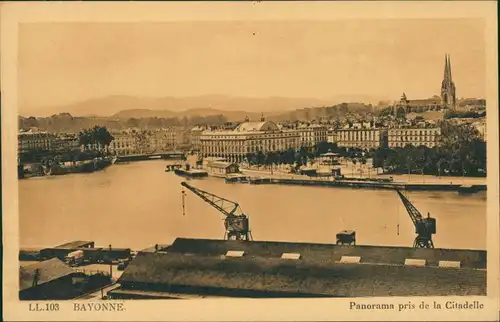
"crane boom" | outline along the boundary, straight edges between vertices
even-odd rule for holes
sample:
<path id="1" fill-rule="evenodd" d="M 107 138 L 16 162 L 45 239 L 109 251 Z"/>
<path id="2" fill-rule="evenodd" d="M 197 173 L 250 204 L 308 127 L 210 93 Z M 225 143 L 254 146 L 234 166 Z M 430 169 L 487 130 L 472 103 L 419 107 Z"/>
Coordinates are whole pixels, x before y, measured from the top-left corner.
<path id="1" fill-rule="evenodd" d="M 396 190 L 404 205 L 414 225 L 417 226 L 418 221 L 422 220 L 422 216 L 421 214 L 418 210 L 404 195 L 400 190 Z"/>
<path id="2" fill-rule="evenodd" d="M 429 213 L 426 219 L 422 215 L 418 210 L 406 197 L 400 190 L 396 190 L 406 209 L 415 227 L 415 231 L 417 235 L 415 239 L 413 247 L 422 248 L 435 248 L 432 240 L 432 235 L 436 233 L 436 219 L 430 217 Z"/>
<path id="3" fill-rule="evenodd" d="M 225 233 L 225 239 L 232 239 L 249 241 L 253 239 L 249 226 L 249 222 L 248 218 L 241 210 L 238 203 L 221 197 L 194 187 L 190 185 L 186 182 L 182 182 L 181 185 L 189 190 L 206 202 L 219 211 L 225 216 L 224 224 L 226 232 Z M 184 199 L 185 194 L 183 190 L 182 194 L 184 202 Z"/>
<path id="4" fill-rule="evenodd" d="M 190 185 L 186 182 L 182 182 L 181 185 L 189 190 L 226 216 L 227 217 L 240 217 L 244 216 L 238 203 L 229 200 L 211 193 L 202 190 L 194 187 Z"/>

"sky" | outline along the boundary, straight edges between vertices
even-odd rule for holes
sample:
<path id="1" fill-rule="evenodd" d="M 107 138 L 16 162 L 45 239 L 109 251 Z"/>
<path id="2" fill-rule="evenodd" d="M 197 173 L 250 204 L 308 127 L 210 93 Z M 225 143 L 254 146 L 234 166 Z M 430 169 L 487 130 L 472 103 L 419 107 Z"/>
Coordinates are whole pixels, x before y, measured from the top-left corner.
<path id="1" fill-rule="evenodd" d="M 39 115 L 46 106 L 58 106 L 111 95 L 128 95 L 140 97 L 182 97 L 204 95 L 224 95 L 250 97 L 307 97 L 321 99 L 329 99 L 336 96 L 367 95 L 383 99 L 397 100 L 404 91 L 409 98 L 426 98 L 439 93 L 443 74 L 445 53 L 450 54 L 453 74 L 458 97 L 485 97 L 485 42 L 483 21 L 467 19 L 399 20 L 287 21 L 195 22 L 141 23 L 26 23 L 19 25 L 18 60 L 18 95 L 20 112 Z"/>

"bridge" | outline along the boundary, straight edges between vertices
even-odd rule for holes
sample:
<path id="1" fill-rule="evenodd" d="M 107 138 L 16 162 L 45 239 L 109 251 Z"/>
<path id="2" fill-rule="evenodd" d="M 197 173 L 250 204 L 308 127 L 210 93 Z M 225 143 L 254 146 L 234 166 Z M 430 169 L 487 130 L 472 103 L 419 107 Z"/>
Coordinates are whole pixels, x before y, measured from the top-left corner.
<path id="1" fill-rule="evenodd" d="M 177 151 L 169 151 L 171 152 L 158 153 L 148 154 L 126 155 L 121 156 L 117 156 L 117 163 L 122 162 L 140 161 L 160 159 L 174 160 L 178 160 L 182 159 L 186 156 L 183 152 Z"/>

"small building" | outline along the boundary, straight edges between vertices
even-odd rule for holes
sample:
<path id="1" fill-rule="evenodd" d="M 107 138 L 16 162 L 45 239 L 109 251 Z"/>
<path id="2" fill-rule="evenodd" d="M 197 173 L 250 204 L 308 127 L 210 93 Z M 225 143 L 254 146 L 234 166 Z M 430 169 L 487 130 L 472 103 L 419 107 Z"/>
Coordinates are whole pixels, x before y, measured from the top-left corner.
<path id="1" fill-rule="evenodd" d="M 210 173 L 217 174 L 231 174 L 240 173 L 238 164 L 234 163 L 230 163 L 217 161 L 212 161 L 214 162 L 210 162 L 207 164 L 207 168 Z"/>
<path id="2" fill-rule="evenodd" d="M 320 155 L 321 161 L 321 163 L 331 165 L 336 165 L 340 164 L 339 160 L 340 156 L 340 154 L 331 152 L 329 152 Z"/>
<path id="3" fill-rule="evenodd" d="M 49 259 L 32 265 L 21 267 L 19 277 L 20 285 L 19 296 L 20 300 L 61 300 L 73 298 L 81 293 L 86 281 L 86 274 L 77 272 L 57 258 Z"/>

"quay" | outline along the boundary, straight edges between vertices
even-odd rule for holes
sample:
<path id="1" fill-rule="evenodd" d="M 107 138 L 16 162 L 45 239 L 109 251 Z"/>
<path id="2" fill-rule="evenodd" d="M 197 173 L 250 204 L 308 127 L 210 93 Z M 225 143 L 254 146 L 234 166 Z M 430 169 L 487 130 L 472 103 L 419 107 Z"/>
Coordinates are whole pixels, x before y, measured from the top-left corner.
<path id="1" fill-rule="evenodd" d="M 171 246 L 159 245 L 142 251 L 132 260 L 117 282 L 120 286 L 106 293 L 110 299 L 157 299 L 201 297 L 244 297 L 248 298 L 323 297 L 404 296 L 486 295 L 486 250 L 418 249 L 405 247 L 353 246 L 326 244 L 255 241 L 218 240 L 177 238 Z"/>
<path id="2" fill-rule="evenodd" d="M 464 194 L 467 193 L 474 193 L 487 190 L 487 186 L 482 184 L 472 185 L 428 183 L 427 184 L 421 183 L 386 182 L 361 180 L 325 180 L 311 179 L 307 178 L 301 179 L 284 178 L 262 177 L 250 177 L 250 183 L 259 184 L 276 184 L 291 185 L 314 186 L 337 187 L 357 188 L 376 189 L 402 190 L 411 191 L 453 191 Z"/>

